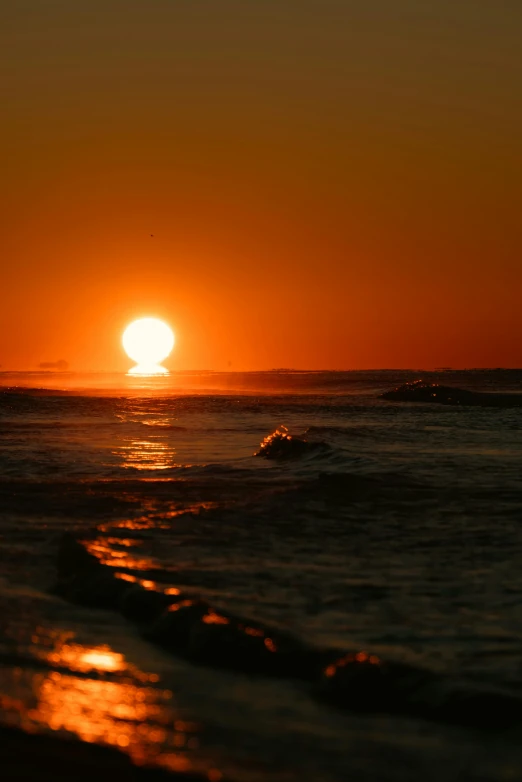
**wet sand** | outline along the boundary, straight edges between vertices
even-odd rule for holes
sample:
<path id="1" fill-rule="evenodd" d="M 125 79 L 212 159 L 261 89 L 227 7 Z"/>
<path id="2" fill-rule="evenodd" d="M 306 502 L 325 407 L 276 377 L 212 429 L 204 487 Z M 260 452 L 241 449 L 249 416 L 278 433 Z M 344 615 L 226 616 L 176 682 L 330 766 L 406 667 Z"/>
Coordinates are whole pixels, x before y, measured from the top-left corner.
<path id="1" fill-rule="evenodd" d="M 114 782 L 117 778 L 132 782 L 208 782 L 217 782 L 224 778 L 216 772 L 204 776 L 189 772 L 169 773 L 159 769 L 135 766 L 127 755 L 108 747 L 85 743 L 71 738 L 63 739 L 40 734 L 29 734 L 17 729 L 0 726 L 0 767 L 3 779 L 7 782 L 57 782 L 75 780 L 79 782 L 91 782 L 95 779 L 99 782 Z"/>

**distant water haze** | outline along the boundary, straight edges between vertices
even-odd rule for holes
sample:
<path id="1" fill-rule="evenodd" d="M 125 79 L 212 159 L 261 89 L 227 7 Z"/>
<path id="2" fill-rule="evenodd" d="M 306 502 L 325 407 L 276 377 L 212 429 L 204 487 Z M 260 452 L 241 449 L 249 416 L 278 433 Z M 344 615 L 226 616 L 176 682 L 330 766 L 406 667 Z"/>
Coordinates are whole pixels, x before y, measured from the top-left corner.
<path id="1" fill-rule="evenodd" d="M 172 371 L 167 374 L 89 372 L 89 373 L 52 371 L 18 372 L 0 371 L 0 388 L 25 389 L 46 389 L 57 392 L 117 394 L 123 392 L 132 394 L 175 395 L 179 393 L 234 394 L 271 394 L 275 393 L 344 395 L 357 394 L 377 394 L 416 380 L 453 386 L 480 392 L 492 391 L 510 393 L 522 391 L 522 370 L 516 369 L 432 370 L 399 370 L 379 369 L 364 371 L 324 371 L 280 369 L 260 372 L 217 372 L 208 370 L 190 371 Z"/>

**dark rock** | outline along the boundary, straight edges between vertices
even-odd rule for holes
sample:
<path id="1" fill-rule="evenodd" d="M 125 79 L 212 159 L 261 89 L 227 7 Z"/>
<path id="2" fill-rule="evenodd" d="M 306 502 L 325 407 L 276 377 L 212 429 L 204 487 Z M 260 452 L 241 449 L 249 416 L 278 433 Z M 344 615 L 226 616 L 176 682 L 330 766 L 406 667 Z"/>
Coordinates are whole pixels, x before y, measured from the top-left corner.
<path id="1" fill-rule="evenodd" d="M 59 578 L 64 578 L 71 575 L 76 576 L 83 571 L 101 567 L 98 559 L 87 551 L 84 545 L 79 541 L 70 533 L 64 533 L 60 540 L 57 559 L 57 568 Z"/>
<path id="2" fill-rule="evenodd" d="M 143 637 L 171 651 L 185 655 L 189 646 L 191 630 L 194 623 L 198 623 L 209 610 L 208 604 L 202 601 L 196 601 L 186 600 L 171 606 L 165 611 L 143 631 Z"/>
<path id="3" fill-rule="evenodd" d="M 138 585 L 131 585 L 127 584 L 127 589 L 123 593 L 118 603 L 118 608 L 125 617 L 130 620 L 139 623 L 153 622 L 157 618 L 172 604 L 180 602 L 181 598 L 152 590 L 148 590 Z M 119 582 L 125 584 L 125 581 Z"/>
<path id="4" fill-rule="evenodd" d="M 110 609 L 117 609 L 122 596 L 131 589 L 129 584 L 114 578 L 113 573 L 108 573 L 101 567 L 91 572 L 80 573 L 70 584 L 68 590 L 68 599 L 77 604 L 95 608 Z"/>
<path id="5" fill-rule="evenodd" d="M 481 393 L 459 388 L 430 383 L 419 380 L 407 383 L 393 390 L 385 392 L 379 397 L 391 401 L 426 403 L 436 403 L 446 405 L 477 406 L 488 407 L 522 407 L 522 394 L 494 393 Z"/>

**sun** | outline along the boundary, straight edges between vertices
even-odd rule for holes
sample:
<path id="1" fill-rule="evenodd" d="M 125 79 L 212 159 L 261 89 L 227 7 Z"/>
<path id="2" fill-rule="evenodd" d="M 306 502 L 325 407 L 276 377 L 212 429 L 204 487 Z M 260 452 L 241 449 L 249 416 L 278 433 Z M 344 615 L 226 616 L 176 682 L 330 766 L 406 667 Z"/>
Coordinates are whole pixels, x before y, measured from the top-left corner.
<path id="1" fill-rule="evenodd" d="M 122 337 L 123 348 L 129 357 L 136 362 L 136 366 L 129 370 L 129 374 L 148 375 L 168 374 L 168 370 L 159 363 L 167 358 L 174 346 L 175 338 L 172 329 L 164 322 L 156 318 L 147 317 L 136 320 L 126 327 Z"/>

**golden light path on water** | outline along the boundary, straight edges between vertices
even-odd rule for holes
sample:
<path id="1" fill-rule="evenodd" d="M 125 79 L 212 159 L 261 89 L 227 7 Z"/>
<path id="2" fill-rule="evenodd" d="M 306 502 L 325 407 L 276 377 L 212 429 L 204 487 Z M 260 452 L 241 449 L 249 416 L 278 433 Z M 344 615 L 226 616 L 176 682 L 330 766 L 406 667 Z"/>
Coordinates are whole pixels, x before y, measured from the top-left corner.
<path id="1" fill-rule="evenodd" d="M 10 669 L 0 667 L 0 710 L 9 717 L 7 721 L 29 732 L 52 732 L 75 735 L 84 742 L 109 745 L 128 754 L 135 764 L 157 765 L 173 771 L 195 771 L 216 782 L 222 778 L 222 774 L 200 748 L 200 726 L 182 717 L 176 706 L 172 690 L 162 687 L 157 674 L 144 672 L 129 663 L 123 654 L 106 645 L 90 646 L 79 643 L 72 631 L 37 626 L 29 644 L 30 655 L 39 663 L 34 670 L 30 664 Z M 87 550 L 103 564 L 109 566 L 115 577 L 146 589 L 160 591 L 170 595 L 178 595 L 180 590 L 173 585 L 159 584 L 152 580 L 157 563 L 142 549 L 141 531 L 152 528 L 169 528 L 175 516 L 195 510 L 192 506 L 140 517 L 121 519 L 99 525 L 97 535 L 83 542 Z M 112 452 L 124 467 L 142 471 L 166 470 L 175 464 L 175 448 L 164 441 L 162 432 L 145 437 L 125 438 Z M 161 415 L 158 420 L 147 418 L 147 426 L 165 426 L 169 423 Z M 197 507 L 208 507 L 214 503 L 199 503 Z M 205 621 L 217 621 L 212 613 Z"/>
<path id="2" fill-rule="evenodd" d="M 120 462 L 122 467 L 142 471 L 165 470 L 180 465 L 176 461 L 176 449 L 169 436 L 173 419 L 171 411 L 156 410 L 152 415 L 149 410 L 144 416 L 141 408 L 129 404 L 124 411 L 120 413 L 118 417 L 123 424 L 139 425 L 143 433 L 139 436 L 127 434 L 121 438 L 111 452 Z"/>
<path id="3" fill-rule="evenodd" d="M 158 438 L 140 439 L 126 439 L 114 454 L 121 457 L 124 467 L 140 470 L 164 470 L 175 466 L 175 449 L 166 443 L 161 441 L 158 435 Z"/>
<path id="4" fill-rule="evenodd" d="M 90 647 L 74 642 L 74 633 L 39 627 L 31 638 L 35 655 L 51 669 L 37 672 L 28 668 L 0 669 L 0 708 L 9 722 L 31 733 L 49 730 L 61 734 L 72 734 L 85 742 L 109 745 L 126 752 L 137 765 L 157 765 L 172 771 L 199 771 L 213 782 L 221 779 L 221 772 L 200 760 L 196 762 L 191 755 L 199 746 L 200 726 L 177 715 L 172 690 L 161 688 L 159 675 L 145 673 L 128 663 L 123 655 L 114 651 L 107 645 Z M 7 677 L 13 678 L 9 690 L 15 694 L 7 696 L 1 682 Z"/>

